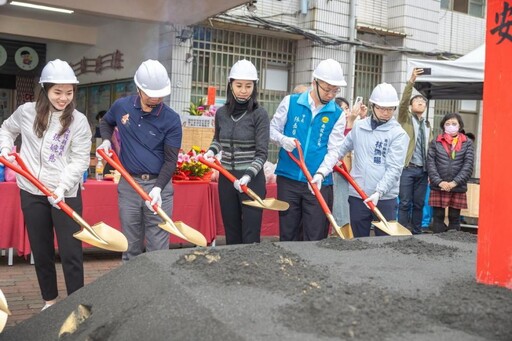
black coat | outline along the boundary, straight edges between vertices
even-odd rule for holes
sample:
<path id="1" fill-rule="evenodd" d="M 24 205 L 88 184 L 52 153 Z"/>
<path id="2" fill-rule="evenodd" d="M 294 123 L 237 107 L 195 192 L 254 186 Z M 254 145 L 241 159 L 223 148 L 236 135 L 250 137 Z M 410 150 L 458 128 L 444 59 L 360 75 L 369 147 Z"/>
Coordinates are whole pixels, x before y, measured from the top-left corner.
<path id="1" fill-rule="evenodd" d="M 473 171 L 474 153 L 473 143 L 469 138 L 462 142 L 461 150 L 456 153 L 455 159 L 452 159 L 451 157 L 446 151 L 438 137 L 431 142 L 428 150 L 427 161 L 427 168 L 431 189 L 436 190 L 440 190 L 439 184 L 443 181 L 452 182 L 450 181 L 455 181 L 458 185 L 451 190 L 453 192 L 467 192 L 467 183 L 471 176 Z"/>

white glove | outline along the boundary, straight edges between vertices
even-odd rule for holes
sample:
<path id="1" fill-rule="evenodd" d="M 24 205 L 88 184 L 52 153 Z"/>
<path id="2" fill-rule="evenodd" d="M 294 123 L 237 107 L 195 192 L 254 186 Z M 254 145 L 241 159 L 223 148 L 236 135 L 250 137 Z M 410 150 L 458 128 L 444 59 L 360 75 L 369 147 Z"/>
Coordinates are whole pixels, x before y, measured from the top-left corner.
<path id="1" fill-rule="evenodd" d="M 379 192 L 375 192 L 366 199 L 364 201 L 365 205 L 369 208 L 370 208 L 368 204 L 366 204 L 370 201 L 373 202 L 374 205 L 377 206 L 379 200 L 381 195 Z"/>
<path id="2" fill-rule="evenodd" d="M 110 152 L 111 146 L 111 142 L 108 140 L 103 140 L 103 141 L 96 149 L 96 157 L 101 157 L 103 156 L 99 155 L 97 151 L 101 149 L 103 149 L 108 156 L 112 156 L 112 154 Z"/>
<path id="3" fill-rule="evenodd" d="M 10 149 L 5 147 L 1 149 L 1 151 L 0 155 L 5 158 L 8 162 L 13 163 L 15 161 L 15 157 L 11 155 L 11 156 L 9 155 L 10 151 Z"/>
<path id="4" fill-rule="evenodd" d="M 288 152 L 292 152 L 296 147 L 295 140 L 295 138 L 287 137 L 288 136 L 283 136 L 283 137 L 281 140 L 281 144 L 284 149 Z"/>
<path id="5" fill-rule="evenodd" d="M 311 183 L 316 186 L 317 186 L 318 190 L 320 190 L 322 186 L 322 183 L 324 179 L 323 175 L 319 173 L 316 173 L 313 177 Z M 312 194 L 315 194 L 314 191 L 309 183 L 308 182 L 308 187 Z"/>
<path id="6" fill-rule="evenodd" d="M 214 152 L 212 150 L 208 150 L 207 152 L 203 154 L 203 158 L 207 161 L 212 162 L 214 162 L 213 157 L 214 159 Z"/>
<path id="7" fill-rule="evenodd" d="M 234 188 L 240 192 L 241 193 L 243 193 L 241 186 L 246 185 L 250 182 L 251 178 L 249 175 L 243 175 L 240 179 L 235 181 L 234 184 Z"/>
<path id="8" fill-rule="evenodd" d="M 57 204 L 62 201 L 63 202 L 65 202 L 64 193 L 64 189 L 60 187 L 57 187 L 53 194 L 57 197 L 55 199 L 53 196 L 49 196 L 47 197 L 50 204 L 54 207 L 58 209 L 60 209 L 60 208 Z"/>
<path id="9" fill-rule="evenodd" d="M 162 205 L 161 190 L 161 188 L 157 187 L 153 187 L 153 188 L 148 194 L 152 200 L 150 201 L 152 202 L 146 201 L 145 202 L 145 203 L 149 210 L 150 210 L 156 214 L 156 212 L 153 207 L 156 203 L 159 207 Z"/>

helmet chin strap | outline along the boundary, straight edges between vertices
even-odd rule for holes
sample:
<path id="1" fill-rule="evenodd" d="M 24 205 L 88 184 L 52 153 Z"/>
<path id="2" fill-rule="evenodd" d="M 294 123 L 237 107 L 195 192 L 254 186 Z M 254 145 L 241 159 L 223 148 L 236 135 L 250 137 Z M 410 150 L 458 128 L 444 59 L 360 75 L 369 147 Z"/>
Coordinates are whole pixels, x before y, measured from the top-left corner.
<path id="1" fill-rule="evenodd" d="M 235 94 L 230 84 L 230 88 L 233 96 L 235 100 L 238 104 L 244 104 L 248 102 L 251 98 L 253 96 L 249 96 L 249 97 L 245 99 L 241 99 L 235 95 Z"/>
<path id="2" fill-rule="evenodd" d="M 318 87 L 318 83 L 317 81 L 317 86 L 315 87 L 317 96 L 320 102 L 324 105 L 328 103 L 330 101 L 328 100 L 323 100 L 321 96 L 320 97 L 320 93 Z"/>
<path id="3" fill-rule="evenodd" d="M 146 102 L 145 104 L 144 102 L 144 105 L 152 109 L 153 109 L 159 106 L 160 103 L 156 104 L 150 104 Z M 138 94 L 141 101 L 141 105 L 142 103 L 142 96 L 140 92 L 142 90 L 138 89 L 137 90 Z"/>
<path id="4" fill-rule="evenodd" d="M 386 120 L 379 118 L 377 114 L 376 115 L 375 111 L 373 116 L 377 122 L 382 123 L 388 122 L 391 118 Z"/>

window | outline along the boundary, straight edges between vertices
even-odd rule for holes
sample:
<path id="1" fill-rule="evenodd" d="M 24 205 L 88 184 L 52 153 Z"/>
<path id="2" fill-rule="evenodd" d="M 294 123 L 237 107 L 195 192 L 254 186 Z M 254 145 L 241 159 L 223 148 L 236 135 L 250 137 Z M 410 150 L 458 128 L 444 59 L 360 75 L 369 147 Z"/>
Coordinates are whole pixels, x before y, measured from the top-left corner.
<path id="1" fill-rule="evenodd" d="M 458 12 L 464 13 L 476 17 L 484 18 L 485 12 L 485 0 L 441 0 L 441 8 Z"/>
<path id="2" fill-rule="evenodd" d="M 354 92 L 354 96 L 363 96 L 365 104 L 368 104 L 368 100 L 373 89 L 376 85 L 381 83 L 383 59 L 382 55 L 373 53 L 357 51 L 356 54 L 355 73 Z"/>
<path id="3" fill-rule="evenodd" d="M 258 101 L 267 111 L 270 118 L 283 98 L 289 94 L 290 84 L 293 84 L 293 65 L 295 64 L 296 44 L 293 40 L 258 35 L 203 27 L 196 27 L 194 31 L 193 50 L 195 57 L 193 62 L 191 102 L 197 103 L 201 98 L 206 96 L 208 87 L 213 85 L 217 89 L 216 94 L 217 102 L 222 102 L 226 97 L 227 78 L 231 67 L 238 60 L 244 58 L 250 60 L 256 67 L 259 76 L 258 93 Z M 277 159 L 277 147 L 270 143 L 268 160 L 275 163 Z"/>

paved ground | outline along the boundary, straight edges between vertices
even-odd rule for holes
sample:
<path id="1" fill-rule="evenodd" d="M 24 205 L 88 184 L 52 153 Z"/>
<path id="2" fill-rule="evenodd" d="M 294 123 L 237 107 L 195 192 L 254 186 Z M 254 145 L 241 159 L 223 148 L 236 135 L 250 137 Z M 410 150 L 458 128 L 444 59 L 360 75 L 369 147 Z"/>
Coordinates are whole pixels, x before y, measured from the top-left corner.
<path id="1" fill-rule="evenodd" d="M 30 263 L 30 259 L 26 259 L 22 257 L 14 257 L 14 263 L 11 267 L 7 265 L 7 256 L 0 257 L 0 288 L 6 297 L 10 309 L 12 313 L 8 318 L 5 330 L 14 326 L 40 312 L 41 309 L 44 304 L 41 297 L 34 268 Z M 121 254 L 97 249 L 86 249 L 84 255 L 85 285 L 89 284 L 93 282 L 98 278 L 121 265 Z M 59 291 L 59 301 L 66 297 L 65 287 L 61 264 L 57 263 L 57 268 Z M 219 236 L 216 242 L 217 245 L 225 245 L 225 241 L 223 236 Z M 193 245 L 171 245 L 171 248 L 189 248 Z M 271 237 L 266 238 L 272 240 L 277 238 Z"/>

